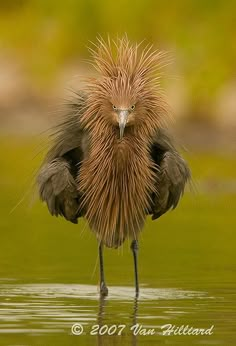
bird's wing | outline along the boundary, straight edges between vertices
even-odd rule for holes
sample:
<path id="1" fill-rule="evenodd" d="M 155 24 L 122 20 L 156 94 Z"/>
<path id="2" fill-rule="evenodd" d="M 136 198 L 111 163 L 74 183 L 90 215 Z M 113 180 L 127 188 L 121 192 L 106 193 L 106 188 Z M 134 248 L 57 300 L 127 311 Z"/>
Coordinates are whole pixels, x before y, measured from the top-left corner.
<path id="1" fill-rule="evenodd" d="M 39 187 L 39 193 L 41 200 L 46 202 L 49 210 L 51 214 L 56 216 L 60 215 L 65 217 L 68 220 L 74 223 L 77 223 L 77 221 L 79 210 L 79 195 L 77 190 L 75 181 L 70 171 L 70 167 L 68 162 L 63 158 L 57 158 L 43 165 L 39 173 L 37 178 L 37 182 Z"/>
<path id="2" fill-rule="evenodd" d="M 79 206 L 80 195 L 77 189 L 76 178 L 78 176 L 80 165 L 86 149 L 86 135 L 80 126 L 79 121 L 80 115 L 84 108 L 85 100 L 81 95 L 78 95 L 77 99 L 70 107 L 65 117 L 65 120 L 58 125 L 54 130 L 53 144 L 47 154 L 37 176 L 37 182 L 39 191 L 40 199 L 46 202 L 49 210 L 52 215 L 61 215 L 71 222 L 76 223 L 79 216 L 81 216 L 81 212 Z"/>
<path id="3" fill-rule="evenodd" d="M 180 155 L 175 148 L 172 140 L 165 130 L 159 130 L 153 143 L 151 150 L 151 155 L 153 160 L 156 164 L 158 168 L 157 173 L 156 180 L 156 184 L 157 192 L 153 193 L 152 200 L 153 198 L 152 217 L 153 220 L 159 217 L 170 209 L 174 209 L 177 205 L 184 191 L 185 186 L 187 182 L 190 178 L 190 171 L 188 166 L 186 162 Z"/>

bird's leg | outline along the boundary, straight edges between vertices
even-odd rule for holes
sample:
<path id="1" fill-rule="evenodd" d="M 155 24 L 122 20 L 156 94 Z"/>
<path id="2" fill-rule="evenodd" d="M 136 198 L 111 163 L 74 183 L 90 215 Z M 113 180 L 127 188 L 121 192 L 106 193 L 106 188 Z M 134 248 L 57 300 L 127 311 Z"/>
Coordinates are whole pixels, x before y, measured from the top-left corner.
<path id="1" fill-rule="evenodd" d="M 133 253 L 134 261 L 135 278 L 135 286 L 136 292 L 136 296 L 137 298 L 139 294 L 139 290 L 138 273 L 137 261 L 138 247 L 138 242 L 137 240 L 133 240 L 131 244 L 131 249 Z"/>
<path id="2" fill-rule="evenodd" d="M 100 269 L 100 294 L 103 296 L 107 296 L 108 294 L 108 289 L 105 283 L 104 271 L 103 262 L 103 247 L 102 243 L 100 243 L 99 248 L 99 253 Z"/>

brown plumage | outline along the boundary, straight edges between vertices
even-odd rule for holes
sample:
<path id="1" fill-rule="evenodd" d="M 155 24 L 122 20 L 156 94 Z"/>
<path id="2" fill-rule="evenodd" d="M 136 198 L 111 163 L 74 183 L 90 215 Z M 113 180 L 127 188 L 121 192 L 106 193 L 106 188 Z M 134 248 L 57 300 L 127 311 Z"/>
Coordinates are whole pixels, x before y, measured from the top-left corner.
<path id="1" fill-rule="evenodd" d="M 134 245 L 149 213 L 154 220 L 171 208 L 175 208 L 190 176 L 188 167 L 176 150 L 165 128 L 169 117 L 169 108 L 159 84 L 161 68 L 165 62 L 165 54 L 154 50 L 149 46 L 142 50 L 139 45 L 132 45 L 126 37 L 114 42 L 99 39 L 97 45 L 90 49 L 93 58 L 92 63 L 101 75 L 97 78 L 89 79 L 83 91 L 78 93 L 70 105 L 64 121 L 57 128 L 55 141 L 47 156 L 38 176 L 39 193 L 42 200 L 47 202 L 51 215 L 63 215 L 66 219 L 75 223 L 80 216 L 85 217 L 100 243 L 110 247 L 119 247 L 127 237 L 134 239 Z M 133 246 L 134 254 L 137 246 Z"/>

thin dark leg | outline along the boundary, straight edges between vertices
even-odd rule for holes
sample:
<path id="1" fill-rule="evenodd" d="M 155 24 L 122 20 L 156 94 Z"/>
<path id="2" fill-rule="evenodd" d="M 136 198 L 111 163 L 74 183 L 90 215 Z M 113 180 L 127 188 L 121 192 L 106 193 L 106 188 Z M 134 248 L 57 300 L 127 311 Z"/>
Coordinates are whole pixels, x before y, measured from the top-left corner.
<path id="1" fill-rule="evenodd" d="M 136 294 L 136 298 L 139 294 L 139 289 L 138 272 L 137 262 L 138 246 L 138 242 L 137 240 L 133 240 L 131 244 L 131 249 L 133 253 L 134 261 L 135 278 L 135 284 Z"/>
<path id="2" fill-rule="evenodd" d="M 103 246 L 100 242 L 99 249 L 99 253 L 100 269 L 100 293 L 103 297 L 104 296 L 108 295 L 108 289 L 105 283 L 104 271 L 103 262 Z"/>

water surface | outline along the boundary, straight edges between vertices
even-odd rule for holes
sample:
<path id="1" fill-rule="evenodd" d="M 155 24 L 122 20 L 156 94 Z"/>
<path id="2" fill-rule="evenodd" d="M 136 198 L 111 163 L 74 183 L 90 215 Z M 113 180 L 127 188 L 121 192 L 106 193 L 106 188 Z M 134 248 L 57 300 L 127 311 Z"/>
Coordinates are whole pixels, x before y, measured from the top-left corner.
<path id="1" fill-rule="evenodd" d="M 66 284 L 23 284 L 4 281 L 0 287 L 0 312 L 1 326 L 0 330 L 1 344 L 6 345 L 70 345 L 74 344 L 89 345 L 123 345 L 172 344 L 226 345 L 233 344 L 235 337 L 235 322 L 236 314 L 231 307 L 235 302 L 235 295 L 234 290 L 224 290 L 217 288 L 212 291 L 193 291 L 181 288 L 151 288 L 142 286 L 139 298 L 135 298 L 133 287 L 109 286 L 109 296 L 105 298 L 100 298 L 97 287 L 92 285 Z M 181 335 L 163 335 L 163 326 L 167 324 L 171 324 L 176 326 L 187 325 L 197 328 L 208 328 L 214 325 L 212 335 L 185 336 Z M 76 336 L 76 330 L 72 332 L 72 326 L 79 323 L 83 328 L 83 333 Z M 103 334 L 106 329 L 100 327 L 106 326 L 110 327 L 116 325 L 111 331 L 113 335 L 99 335 L 101 329 Z M 141 335 L 144 329 L 154 331 L 154 335 Z M 131 328 L 138 325 L 136 329 Z M 117 335 L 120 330 L 121 335 Z"/>

